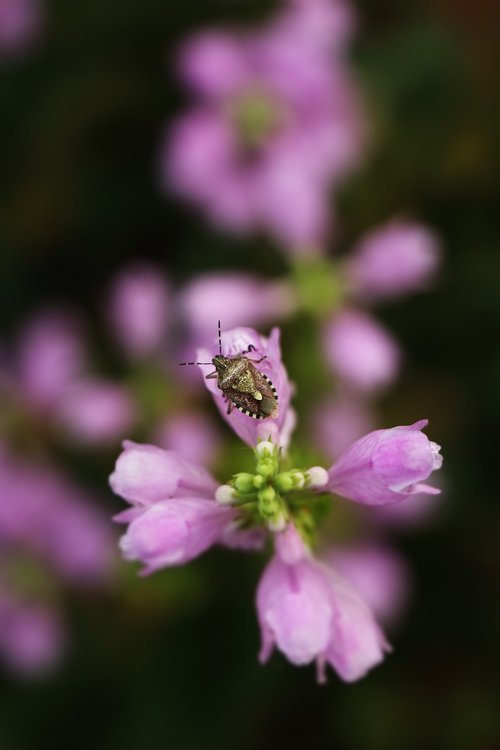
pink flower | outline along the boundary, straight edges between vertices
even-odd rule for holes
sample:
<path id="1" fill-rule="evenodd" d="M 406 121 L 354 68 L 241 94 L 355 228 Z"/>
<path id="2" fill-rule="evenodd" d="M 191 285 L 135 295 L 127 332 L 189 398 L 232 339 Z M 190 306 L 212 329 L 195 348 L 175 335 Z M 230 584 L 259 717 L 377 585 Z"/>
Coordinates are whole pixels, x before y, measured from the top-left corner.
<path id="1" fill-rule="evenodd" d="M 136 415 L 135 404 L 129 391 L 117 383 L 96 378 L 86 377 L 68 387 L 59 399 L 54 416 L 57 425 L 78 442 L 89 445 L 98 444 L 113 443 L 121 439 L 131 429 Z"/>
<path id="2" fill-rule="evenodd" d="M 86 366 L 88 354 L 80 320 L 68 311 L 49 310 L 39 314 L 28 323 L 22 332 L 18 347 L 15 366 L 17 379 L 23 393 L 37 408 L 52 409 L 66 388 L 81 376 Z"/>
<path id="3" fill-rule="evenodd" d="M 180 302 L 181 309 L 187 319 L 190 328 L 195 338 L 206 341 L 207 337 L 213 338 L 214 322 L 223 317 L 225 327 L 229 329 L 243 325 L 259 325 L 286 316 L 292 312 L 296 304 L 291 290 L 286 282 L 271 281 L 248 274 L 227 272 L 226 273 L 208 274 L 197 277 L 183 289 Z"/>
<path id="4" fill-rule="evenodd" d="M 400 501 L 415 493 L 439 494 L 440 490 L 422 483 L 435 470 L 442 466 L 442 458 L 439 452 L 440 446 L 430 441 L 421 431 L 427 424 L 427 420 L 420 420 L 412 425 L 374 431 L 356 441 L 340 457 L 329 470 L 329 491 L 366 505 L 378 505 Z"/>
<path id="5" fill-rule="evenodd" d="M 356 440 L 368 432 L 374 426 L 375 416 L 369 405 L 359 398 L 355 398 L 352 394 L 345 393 L 321 403 L 315 410 L 313 417 L 312 432 L 315 441 L 325 455 L 337 457 Z"/>
<path id="6" fill-rule="evenodd" d="M 24 676 L 45 673 L 56 665 L 61 656 L 65 646 L 65 637 L 62 624 L 56 611 L 41 603 L 34 603 L 18 599 L 2 587 L 0 594 L 0 652 L 4 660 L 12 671 Z"/>
<path id="7" fill-rule="evenodd" d="M 208 472 L 196 463 L 173 451 L 166 451 L 155 446 L 135 443 L 131 441 L 123 441 L 124 450 L 117 459 L 115 469 L 110 478 L 110 485 L 113 491 L 134 505 L 144 507 L 171 497 L 180 497 L 199 496 L 208 498 L 213 497 L 218 485 Z"/>
<path id="8" fill-rule="evenodd" d="M 185 564 L 202 553 L 219 540 L 228 524 L 233 518 L 233 510 L 217 505 L 213 499 L 183 497 L 157 502 L 151 505 L 132 520 L 125 535 L 120 539 L 120 546 L 125 558 L 129 560 L 141 560 L 145 565 L 142 574 L 148 574 L 164 567 Z"/>
<path id="9" fill-rule="evenodd" d="M 289 0 L 284 10 L 276 20 L 273 28 L 290 38 L 297 38 L 299 44 L 307 44 L 315 51 L 333 52 L 337 54 L 344 52 L 347 44 L 351 41 L 356 24 L 355 16 L 352 5 L 344 0 Z"/>
<path id="10" fill-rule="evenodd" d="M 394 623 L 404 610 L 407 603 L 411 585 L 411 576 L 406 562 L 401 556 L 388 546 L 379 542 L 355 542 L 350 545 L 336 546 L 327 554 L 326 559 L 361 595 L 379 621 L 387 624 Z"/>
<path id="11" fill-rule="evenodd" d="M 194 462 L 201 464 L 212 464 L 217 454 L 219 446 L 219 436 L 211 420 L 202 414 L 185 412 L 173 415 L 165 420 L 156 432 L 156 441 L 161 448 L 176 451 Z"/>
<path id="12" fill-rule="evenodd" d="M 302 544 L 294 527 L 290 526 L 277 539 L 276 554 L 264 572 L 257 590 L 257 609 L 262 638 L 260 660 L 265 663 L 276 645 L 294 665 L 302 665 L 317 661 L 319 681 L 324 680 L 324 664 L 329 663 L 345 681 L 354 681 L 365 675 L 367 671 L 382 661 L 384 652 L 389 648 L 369 608 L 347 582 L 327 566 L 313 559 Z"/>
<path id="13" fill-rule="evenodd" d="M 0 387 L 46 423 L 50 428 L 61 431 L 80 442 L 88 444 L 105 444 L 121 439 L 131 428 L 136 416 L 135 405 L 131 392 L 119 383 L 94 376 L 90 373 L 90 358 L 86 339 L 80 320 L 69 311 L 54 311 L 39 313 L 22 331 L 12 363 L 4 364 Z"/>
<path id="14" fill-rule="evenodd" d="M 0 58 L 20 54 L 32 46 L 40 29 L 42 18 L 42 12 L 39 0 L 0 0 Z"/>
<path id="15" fill-rule="evenodd" d="M 228 414 L 228 406 L 223 393 L 218 387 L 215 379 L 205 380 L 206 386 L 213 396 L 217 407 L 223 417 L 242 440 L 251 446 L 255 446 L 259 439 L 269 439 L 285 448 L 288 444 L 295 422 L 294 413 L 290 406 L 292 387 L 281 359 L 280 332 L 278 328 L 273 328 L 268 339 L 249 328 L 236 328 L 222 333 L 222 354 L 227 357 L 233 357 L 245 352 L 247 357 L 255 363 L 255 367 L 272 381 L 278 396 L 278 416 L 274 418 L 254 419 L 242 413 L 235 408 Z M 197 354 L 197 362 L 209 362 L 218 352 L 218 346 L 214 345 L 211 350 L 200 349 Z M 204 366 L 201 371 L 206 375 L 210 371 Z M 248 353 L 249 346 L 254 348 Z M 262 357 L 266 358 L 259 362 Z"/>
<path id="16" fill-rule="evenodd" d="M 101 583 L 109 578 L 112 561 L 113 536 L 105 516 L 85 493 L 69 479 L 51 467 L 27 463 L 5 451 L 0 456 L 0 540 L 44 559 L 64 578 L 80 583 Z"/>
<path id="17" fill-rule="evenodd" d="M 142 573 L 147 574 L 164 567 L 183 564 L 193 559 L 218 541 L 222 541 L 227 528 L 235 519 L 235 511 L 216 503 L 214 497 L 217 484 L 203 468 L 173 451 L 165 451 L 153 446 L 136 444 L 125 440 L 124 449 L 109 480 L 113 491 L 132 503 L 133 507 L 119 514 L 115 520 L 129 524 L 126 534 L 121 538 L 120 546 L 125 557 L 130 560 L 140 560 L 146 565 Z"/>
<path id="18" fill-rule="evenodd" d="M 334 19 L 324 3 L 315 0 L 313 10 L 298 1 L 260 33 L 239 34 L 214 30 L 200 34 L 185 45 L 180 60 L 181 76 L 198 96 L 198 103 L 180 120 L 169 134 L 163 156 L 164 183 L 177 193 L 195 202 L 218 225 L 241 232 L 262 228 L 293 252 L 305 251 L 321 244 L 327 233 L 331 210 L 328 194 L 329 187 L 339 182 L 358 160 L 363 142 L 357 90 L 345 66 L 338 60 L 332 64 L 327 37 L 344 24 L 339 15 Z"/>
<path id="19" fill-rule="evenodd" d="M 146 357 L 159 351 L 164 342 L 170 317 L 170 290 L 161 269 L 153 265 L 138 262 L 122 271 L 115 279 L 110 291 L 108 317 L 111 329 L 124 350 L 131 358 L 138 359 Z"/>
<path id="20" fill-rule="evenodd" d="M 328 321 L 323 333 L 323 347 L 327 361 L 334 372 L 348 385 L 360 391 L 371 392 L 390 385 L 396 378 L 400 369 L 401 355 L 398 345 L 384 328 L 366 313 L 353 310 L 345 310 Z"/>
<path id="21" fill-rule="evenodd" d="M 363 237 L 346 262 L 345 271 L 353 292 L 358 297 L 364 300 L 374 300 L 394 297 L 427 288 L 438 268 L 441 258 L 441 248 L 437 236 L 426 227 L 415 222 L 399 220 L 394 220 L 373 230 Z"/>

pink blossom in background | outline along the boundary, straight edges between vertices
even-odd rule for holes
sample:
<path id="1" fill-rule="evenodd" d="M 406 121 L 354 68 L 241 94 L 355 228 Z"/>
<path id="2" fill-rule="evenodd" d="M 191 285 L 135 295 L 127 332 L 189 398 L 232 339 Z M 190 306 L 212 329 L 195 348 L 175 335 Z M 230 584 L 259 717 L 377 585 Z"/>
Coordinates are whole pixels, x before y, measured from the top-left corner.
<path id="1" fill-rule="evenodd" d="M 166 418 L 156 431 L 156 437 L 155 442 L 162 448 L 175 451 L 198 463 L 209 465 L 214 462 L 218 450 L 219 436 L 216 429 L 210 420 L 200 413 L 181 412 Z"/>
<path id="2" fill-rule="evenodd" d="M 341 394 L 329 399 L 318 405 L 313 414 L 311 433 L 315 442 L 321 449 L 325 456 L 337 457 L 356 440 L 371 430 L 375 425 L 375 416 L 370 405 L 360 398 L 348 393 Z"/>
<path id="3" fill-rule="evenodd" d="M 136 406 L 131 392 L 120 383 L 93 376 L 88 343 L 83 326 L 79 318 L 69 311 L 54 310 L 39 313 L 21 331 L 13 356 L 4 358 L 0 380 L 0 388 L 4 395 L 21 409 L 32 413 L 42 425 L 65 434 L 75 441 L 89 445 L 102 445 L 119 441 L 131 429 L 136 418 Z"/>
<path id="4" fill-rule="evenodd" d="M 380 542 L 371 542 L 355 541 L 349 545 L 336 545 L 323 558 L 348 581 L 363 598 L 379 621 L 385 624 L 393 624 L 403 613 L 407 605 L 412 585 L 408 565 L 402 556 L 387 545 Z"/>
<path id="5" fill-rule="evenodd" d="M 255 349 L 247 354 L 248 358 L 255 361 L 265 357 L 260 363 L 255 365 L 258 370 L 270 378 L 279 395 L 279 412 L 277 418 L 266 418 L 265 420 L 251 419 L 234 408 L 230 414 L 227 413 L 227 405 L 222 392 L 218 387 L 215 379 L 206 380 L 206 375 L 214 370 L 213 365 L 205 366 L 200 368 L 205 377 L 205 385 L 213 396 L 217 407 L 225 420 L 242 440 L 251 446 L 255 446 L 259 439 L 269 439 L 285 448 L 287 447 L 295 421 L 291 407 L 292 387 L 281 359 L 280 332 L 278 328 L 273 328 L 268 338 L 262 336 L 253 329 L 240 327 L 222 333 L 222 352 L 224 356 L 232 357 L 247 351 L 250 345 Z M 197 362 L 210 362 L 218 351 L 218 343 L 216 339 L 211 350 L 201 349 L 197 352 Z"/>
<path id="6" fill-rule="evenodd" d="M 85 493 L 69 479 L 56 470 L 48 466 L 30 463 L 13 455 L 4 449 L 0 457 L 0 540 L 5 546 L 22 549 L 48 563 L 59 576 L 80 583 L 100 584 L 109 578 L 113 559 L 114 538 L 105 515 Z"/>
<path id="7" fill-rule="evenodd" d="M 328 190 L 342 180 L 359 160 L 364 140 L 358 92 L 347 67 L 340 59 L 332 58 L 323 37 L 329 27 L 321 19 L 327 8 L 315 1 L 315 8 L 307 9 L 304 3 L 292 4 L 266 28 L 254 33 L 241 33 L 219 30 L 206 31 L 188 41 L 181 52 L 179 64 L 181 76 L 197 97 L 196 104 L 167 134 L 161 159 L 163 185 L 198 205 L 218 225 L 240 233 L 258 229 L 269 233 L 290 252 L 309 252 L 323 244 L 330 225 L 331 209 Z M 335 23 L 328 33 L 335 34 Z"/>
<path id="8" fill-rule="evenodd" d="M 293 664 L 302 665 L 316 661 L 319 681 L 324 681 L 325 664 L 330 664 L 343 680 L 350 682 L 361 678 L 370 669 L 380 663 L 389 647 L 368 606 L 353 588 L 331 568 L 315 560 L 301 542 L 295 529 L 289 526 L 276 540 L 276 554 L 265 570 L 258 587 L 256 601 L 262 641 L 260 661 L 267 661 L 274 647 L 278 647 Z"/>
<path id="9" fill-rule="evenodd" d="M 349 256 L 345 264 L 345 271 L 348 282 L 354 294 L 363 301 L 369 301 L 399 296 L 428 288 L 439 267 L 441 260 L 441 248 L 437 236 L 425 226 L 411 221 L 394 220 L 372 230 L 362 238 Z"/>
<path id="10" fill-rule="evenodd" d="M 108 320 L 112 332 L 125 352 L 134 360 L 157 354 L 165 343 L 167 329 L 171 319 L 171 305 L 169 285 L 161 269 L 151 264 L 137 263 L 123 270 L 114 280 L 109 293 L 108 310 Z"/>
<path id="11" fill-rule="evenodd" d="M 36 40 L 39 33 L 42 21 L 42 9 L 40 0 L 0 0 L 0 62 L 4 57 L 16 56 L 25 52 L 31 47 Z"/>
<path id="12" fill-rule="evenodd" d="M 180 308 L 187 321 L 194 338 L 203 341 L 212 340 L 218 320 L 222 318 L 225 329 L 230 329 L 239 326 L 256 326 L 287 316 L 293 312 L 296 306 L 293 290 L 285 281 L 272 281 L 249 274 L 229 272 L 198 275 L 182 289 L 180 300 Z"/>
<path id="13" fill-rule="evenodd" d="M 356 26 L 355 12 L 351 3 L 344 0 L 288 0 L 282 12 L 275 21 L 274 28 L 289 38 L 297 38 L 299 44 L 309 44 L 313 50 L 317 51 L 333 52 L 337 54 L 345 52 L 347 45 L 351 42 Z"/>
<path id="14" fill-rule="evenodd" d="M 57 426 L 79 443 L 87 445 L 113 443 L 119 440 L 132 429 L 136 416 L 136 406 L 131 393 L 124 387 L 117 383 L 96 378 L 87 377 L 69 386 L 59 400 L 54 417 Z"/>
<path id="15" fill-rule="evenodd" d="M 14 358 L 15 377 L 23 394 L 39 409 L 52 409 L 65 389 L 81 377 L 87 365 L 88 355 L 87 345 L 81 321 L 73 312 L 66 310 L 51 310 L 38 313 L 28 322 L 20 334 L 17 351 Z"/>
<path id="16" fill-rule="evenodd" d="M 346 385 L 363 392 L 373 392 L 388 386 L 395 380 L 399 372 L 401 361 L 401 353 L 397 344 L 390 334 L 373 318 L 367 313 L 352 309 L 346 309 L 330 319 L 324 327 L 322 338 L 325 357 L 327 362 L 333 371 Z"/>
<path id="17" fill-rule="evenodd" d="M 64 652 L 66 638 L 60 616 L 56 610 L 40 602 L 32 602 L 17 598 L 2 585 L 0 592 L 0 655 L 5 664 L 14 672 L 22 676 L 44 674 L 56 666 Z"/>
<path id="18" fill-rule="evenodd" d="M 421 420 L 412 425 L 374 431 L 358 440 L 345 451 L 330 469 L 329 490 L 346 498 L 368 505 L 380 505 L 400 501 L 414 493 L 439 494 L 440 490 L 423 483 L 433 471 L 441 467 L 443 459 L 439 452 L 441 447 L 428 439 L 421 430 L 427 425 L 427 420 Z"/>

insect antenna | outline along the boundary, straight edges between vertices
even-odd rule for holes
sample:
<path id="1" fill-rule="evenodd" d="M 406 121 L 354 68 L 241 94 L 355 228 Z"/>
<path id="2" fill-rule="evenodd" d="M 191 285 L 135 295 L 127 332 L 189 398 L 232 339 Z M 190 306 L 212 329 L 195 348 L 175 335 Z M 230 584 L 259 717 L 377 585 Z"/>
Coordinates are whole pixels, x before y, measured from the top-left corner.
<path id="1" fill-rule="evenodd" d="M 181 366 L 188 366 L 199 365 L 208 366 L 213 365 L 213 362 L 184 362 L 178 363 L 180 367 Z M 218 334 L 219 350 L 219 354 L 223 355 L 222 354 L 221 335 L 221 323 L 219 319 L 218 324 Z"/>
<path id="2" fill-rule="evenodd" d="M 180 367 L 181 366 L 185 366 L 200 365 L 204 365 L 209 366 L 214 364 L 211 362 L 204 362 L 206 363 L 200 362 L 181 362 L 183 363 L 178 363 Z"/>

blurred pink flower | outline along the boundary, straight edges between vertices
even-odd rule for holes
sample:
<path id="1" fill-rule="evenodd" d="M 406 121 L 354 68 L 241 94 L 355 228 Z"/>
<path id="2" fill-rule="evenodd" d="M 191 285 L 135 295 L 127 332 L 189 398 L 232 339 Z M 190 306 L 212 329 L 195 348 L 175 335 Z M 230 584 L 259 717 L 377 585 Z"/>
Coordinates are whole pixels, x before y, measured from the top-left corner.
<path id="1" fill-rule="evenodd" d="M 131 393 L 120 384 L 100 379 L 88 377 L 75 383 L 68 387 L 57 403 L 54 419 L 57 426 L 78 442 L 91 445 L 98 444 L 113 443 L 121 439 L 132 428 L 136 415 L 136 408 Z"/>
<path id="2" fill-rule="evenodd" d="M 56 310 L 48 310 L 39 313 L 30 320 L 21 332 L 19 339 L 14 365 L 16 372 L 14 376 L 19 385 L 24 397 L 28 398 L 37 408 L 51 410 L 65 389 L 81 376 L 87 364 L 88 353 L 81 321 L 70 311 Z"/>
<path id="3" fill-rule="evenodd" d="M 114 280 L 109 293 L 108 318 L 111 330 L 123 349 L 131 358 L 138 359 L 158 353 L 164 343 L 171 315 L 169 286 L 161 269 L 151 264 L 138 263 L 122 270 Z"/>
<path id="4" fill-rule="evenodd" d="M 296 306 L 296 301 L 291 287 L 284 281 L 272 281 L 249 274 L 230 272 L 199 275 L 183 288 L 180 299 L 180 308 L 186 318 L 193 336 L 198 340 L 206 341 L 208 337 L 213 338 L 216 321 L 222 317 L 225 328 L 229 329 L 242 325 L 255 326 L 279 319 L 292 313 Z"/>
<path id="5" fill-rule="evenodd" d="M 366 313 L 352 309 L 345 309 L 328 321 L 323 331 L 323 348 L 327 362 L 344 383 L 363 392 L 373 392 L 391 384 L 398 375 L 401 359 L 401 354 L 398 346 L 392 337 L 376 320 Z"/>
<path id="6" fill-rule="evenodd" d="M 0 653 L 3 660 L 12 671 L 22 676 L 44 673 L 54 668 L 62 655 L 65 647 L 65 635 L 62 623 L 56 610 L 40 602 L 31 602 L 16 598 L 2 586 L 0 590 Z"/>
<path id="7" fill-rule="evenodd" d="M 393 549 L 383 543 L 358 541 L 348 545 L 335 546 L 323 557 L 330 564 L 358 591 L 379 621 L 385 624 L 393 624 L 403 612 L 407 604 L 411 588 L 411 575 L 406 561 Z"/>
<path id="8" fill-rule="evenodd" d="M 324 38 L 328 28 L 326 6 L 315 1 L 315 18 L 303 3 L 295 3 L 259 33 L 241 34 L 215 30 L 202 33 L 186 43 L 180 57 L 180 69 L 183 79 L 197 95 L 199 101 L 190 112 L 178 121 L 167 137 L 162 158 L 163 181 L 165 185 L 202 208 L 215 223 L 235 231 L 266 230 L 290 252 L 307 252 L 324 243 L 332 214 L 328 189 L 340 181 L 359 159 L 364 140 L 358 93 L 347 68 L 340 59 L 332 59 Z M 329 33 L 335 34 L 335 20 Z"/>
<path id="9" fill-rule="evenodd" d="M 0 456 L 0 541 L 7 545 L 21 548 L 49 563 L 57 574 L 64 578 L 82 583 L 101 583 L 109 578 L 113 556 L 114 539 L 105 516 L 82 490 L 70 480 L 49 466 L 32 464 L 18 458 L 4 449 Z"/>
<path id="10" fill-rule="evenodd" d="M 375 416 L 370 406 L 360 398 L 348 393 L 343 393 L 319 404 L 314 411 L 312 422 L 312 435 L 315 442 L 326 456 L 337 457 L 356 440 L 371 430 L 375 425 Z"/>
<path id="11" fill-rule="evenodd" d="M 299 44 L 309 44 L 313 50 L 339 53 L 343 52 L 352 38 L 356 25 L 356 18 L 352 4 L 346 0 L 288 0 L 285 7 L 274 23 L 274 28 L 289 38 L 297 38 Z"/>
<path id="12" fill-rule="evenodd" d="M 156 437 L 155 442 L 162 448 L 175 451 L 198 463 L 208 465 L 212 464 L 215 459 L 218 449 L 219 436 L 216 429 L 209 418 L 200 413 L 181 412 L 166 418 L 156 431 Z"/>
<path id="13" fill-rule="evenodd" d="M 42 8 L 39 0 L 0 0 L 0 61 L 5 57 L 9 57 L 23 53 L 33 45 L 39 33 L 42 21 Z"/>
<path id="14" fill-rule="evenodd" d="M 0 389 L 8 399 L 12 396 L 22 409 L 32 413 L 51 428 L 62 431 L 78 442 L 98 445 L 119 441 L 131 428 L 136 416 L 135 405 L 132 394 L 126 387 L 116 382 L 92 376 L 88 343 L 80 319 L 69 311 L 51 310 L 38 313 L 22 330 L 12 360 L 1 363 Z"/>
<path id="15" fill-rule="evenodd" d="M 409 221 L 394 220 L 374 229 L 363 237 L 349 256 L 345 264 L 345 273 L 353 293 L 363 301 L 369 301 L 394 297 L 427 288 L 438 269 L 441 259 L 441 248 L 437 236 L 424 225 Z"/>

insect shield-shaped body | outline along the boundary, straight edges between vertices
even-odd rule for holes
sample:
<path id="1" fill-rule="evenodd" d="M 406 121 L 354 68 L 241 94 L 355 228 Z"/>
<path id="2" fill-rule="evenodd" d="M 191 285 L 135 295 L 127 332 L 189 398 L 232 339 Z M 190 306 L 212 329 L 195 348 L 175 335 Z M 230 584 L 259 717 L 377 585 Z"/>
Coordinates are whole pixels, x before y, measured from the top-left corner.
<path id="1" fill-rule="evenodd" d="M 245 415 L 255 419 L 276 418 L 278 414 L 278 398 L 276 390 L 271 380 L 257 369 L 252 360 L 241 354 L 231 358 L 220 354 L 213 358 L 212 363 L 216 369 L 214 373 L 209 374 L 206 378 L 217 378 L 217 383 L 228 402 L 228 415 L 234 406 Z"/>

